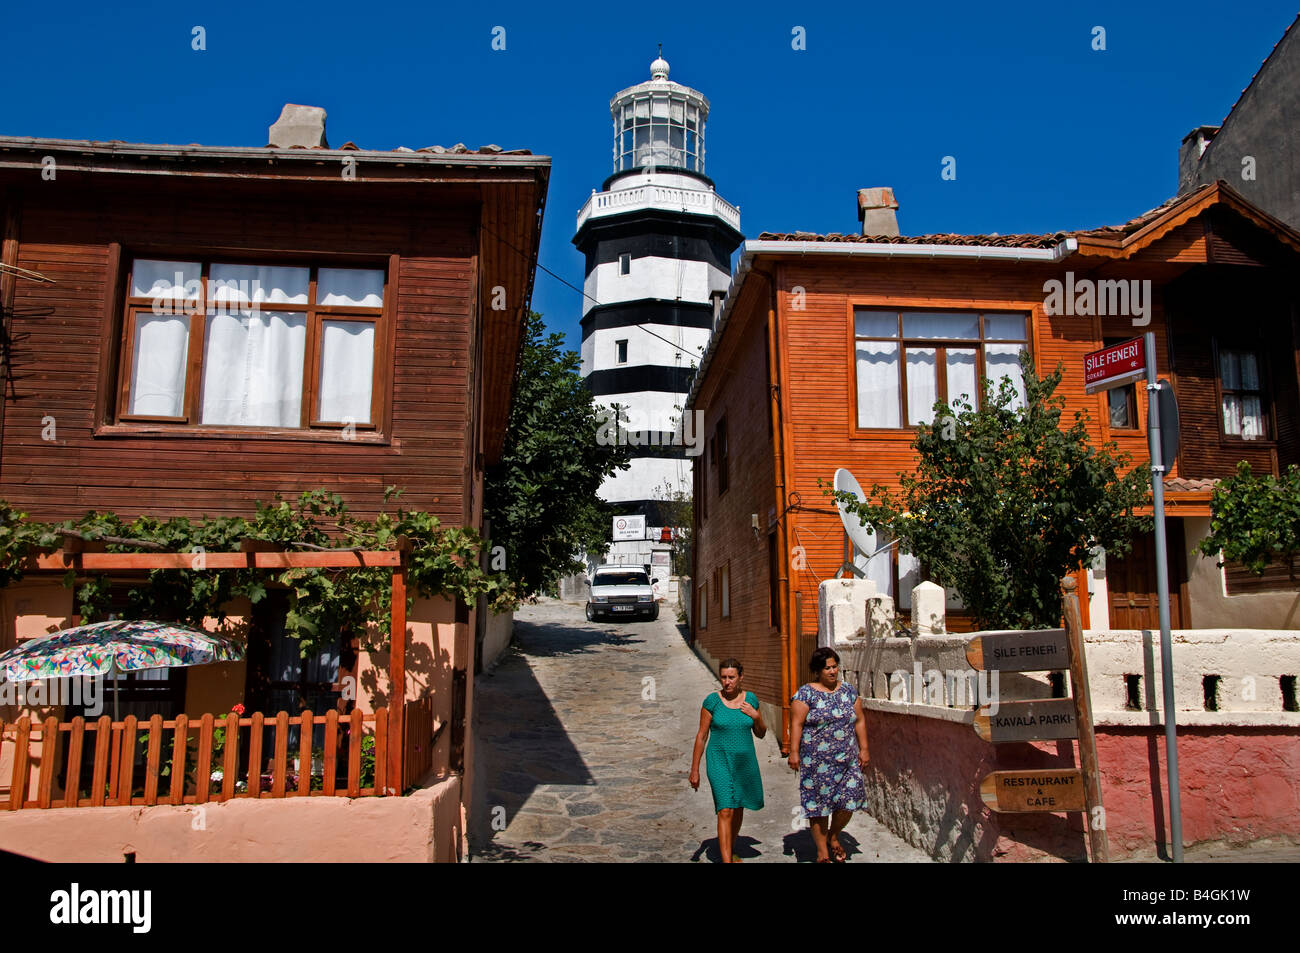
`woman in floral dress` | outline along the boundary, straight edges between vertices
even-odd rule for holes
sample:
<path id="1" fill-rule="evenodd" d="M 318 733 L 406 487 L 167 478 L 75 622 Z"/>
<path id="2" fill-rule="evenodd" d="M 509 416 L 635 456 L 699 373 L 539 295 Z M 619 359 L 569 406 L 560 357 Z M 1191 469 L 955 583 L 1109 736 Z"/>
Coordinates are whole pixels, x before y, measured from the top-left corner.
<path id="1" fill-rule="evenodd" d="M 839 657 L 831 648 L 823 647 L 814 651 L 809 662 L 814 680 L 802 686 L 792 697 L 792 738 L 799 740 L 791 746 L 788 765 L 799 772 L 799 795 L 803 815 L 809 820 L 820 863 L 844 863 L 848 855 L 837 838 L 855 812 L 863 807 L 865 793 L 863 775 L 867 762 L 867 744 L 864 715 L 856 689 L 839 679 Z"/>

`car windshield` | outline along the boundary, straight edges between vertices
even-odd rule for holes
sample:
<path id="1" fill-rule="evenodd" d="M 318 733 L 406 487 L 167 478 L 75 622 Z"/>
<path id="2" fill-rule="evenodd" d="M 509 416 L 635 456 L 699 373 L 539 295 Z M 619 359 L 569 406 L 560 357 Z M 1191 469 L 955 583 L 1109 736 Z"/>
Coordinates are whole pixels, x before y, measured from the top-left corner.
<path id="1" fill-rule="evenodd" d="M 597 575 L 593 583 L 594 586 L 609 586 L 650 585 L 649 580 L 644 572 L 632 571 L 625 571 L 621 572 L 602 572 Z"/>

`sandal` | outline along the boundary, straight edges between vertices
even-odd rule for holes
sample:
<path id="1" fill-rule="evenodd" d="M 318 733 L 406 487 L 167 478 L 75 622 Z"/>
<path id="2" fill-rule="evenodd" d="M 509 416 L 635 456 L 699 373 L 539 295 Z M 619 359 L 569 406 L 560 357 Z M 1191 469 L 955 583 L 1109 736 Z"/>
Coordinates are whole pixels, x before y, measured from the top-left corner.
<path id="1" fill-rule="evenodd" d="M 847 863 L 847 853 L 841 845 L 835 844 L 831 844 L 830 849 L 832 857 L 832 862 L 837 863 Z"/>
<path id="2" fill-rule="evenodd" d="M 825 858 L 818 858 L 816 862 L 819 863 L 832 863 L 831 859 L 829 857 Z"/>

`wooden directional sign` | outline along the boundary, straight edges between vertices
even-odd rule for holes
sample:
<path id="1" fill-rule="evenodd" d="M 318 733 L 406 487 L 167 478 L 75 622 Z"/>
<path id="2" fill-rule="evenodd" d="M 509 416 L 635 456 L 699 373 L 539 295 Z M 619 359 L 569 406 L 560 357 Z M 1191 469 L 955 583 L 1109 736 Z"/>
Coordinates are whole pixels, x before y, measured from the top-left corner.
<path id="1" fill-rule="evenodd" d="M 997 812 L 1056 812 L 1085 810 L 1085 793 L 1082 772 L 1076 769 L 1045 769 L 1039 770 L 1000 771 L 989 774 L 981 782 L 980 791 L 983 801 Z"/>
<path id="2" fill-rule="evenodd" d="M 1067 739 L 1075 739 L 1078 735 L 1075 700 L 1069 698 L 1007 702 L 1001 703 L 995 713 L 988 714 L 976 713 L 974 721 L 974 730 L 985 741 L 996 743 Z"/>
<path id="3" fill-rule="evenodd" d="M 966 651 L 968 663 L 976 670 L 996 671 L 1039 671 L 1068 669 L 1070 665 L 1066 631 L 1061 629 L 1006 632 L 974 637 L 969 640 Z"/>

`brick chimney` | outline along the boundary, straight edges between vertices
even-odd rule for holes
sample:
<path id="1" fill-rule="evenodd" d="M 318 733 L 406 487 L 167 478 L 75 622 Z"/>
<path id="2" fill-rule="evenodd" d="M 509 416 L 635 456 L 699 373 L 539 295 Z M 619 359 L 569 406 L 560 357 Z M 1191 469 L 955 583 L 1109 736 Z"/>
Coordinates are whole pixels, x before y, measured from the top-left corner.
<path id="1" fill-rule="evenodd" d="M 278 148 L 302 147 L 307 148 L 328 148 L 325 133 L 326 112 L 323 108 L 303 105 L 285 104 L 279 118 L 269 129 L 269 145 Z"/>
<path id="2" fill-rule="evenodd" d="M 899 207 L 891 188 L 878 187 L 862 189 L 858 192 L 859 219 L 862 224 L 861 235 L 868 236 L 898 237 L 899 233 L 896 211 Z"/>
<path id="3" fill-rule="evenodd" d="M 1220 127 L 1216 126 L 1201 126 L 1188 133 L 1181 142 L 1179 153 L 1179 175 L 1178 194 L 1184 194 L 1202 183 L 1199 176 L 1199 163 L 1208 146 L 1218 132 Z"/>

